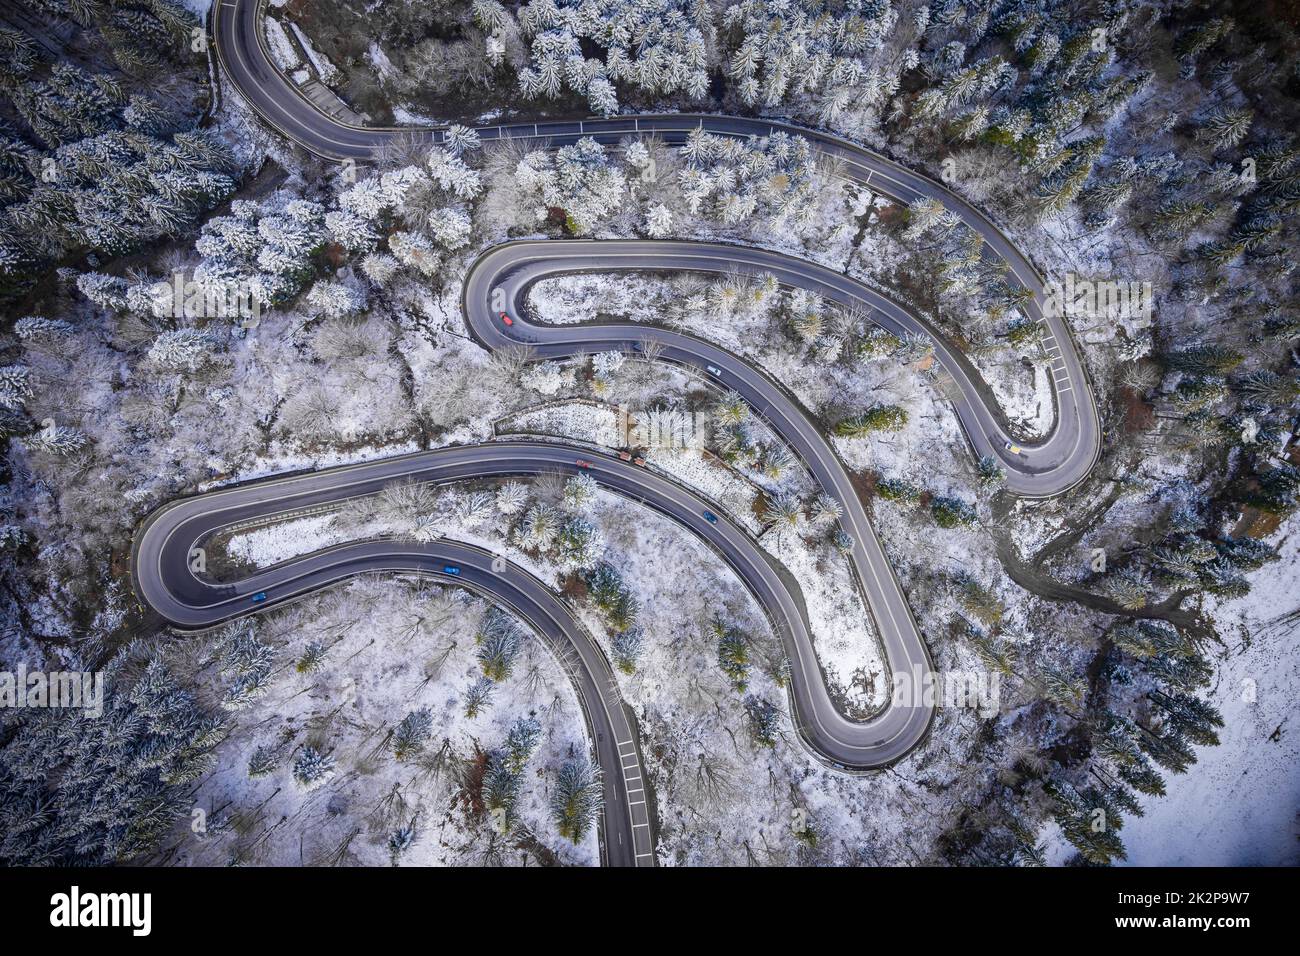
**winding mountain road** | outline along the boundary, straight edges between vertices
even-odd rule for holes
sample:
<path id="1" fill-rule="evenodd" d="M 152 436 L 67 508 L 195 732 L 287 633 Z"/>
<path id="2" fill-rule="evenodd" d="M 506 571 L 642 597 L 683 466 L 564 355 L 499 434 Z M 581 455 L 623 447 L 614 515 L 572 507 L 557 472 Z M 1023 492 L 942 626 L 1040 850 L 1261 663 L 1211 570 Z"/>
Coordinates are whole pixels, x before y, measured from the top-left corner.
<path id="1" fill-rule="evenodd" d="M 231 585 L 205 581 L 189 571 L 188 554 L 221 528 L 375 493 L 392 480 L 453 481 L 576 470 L 575 456 L 593 460 L 592 476 L 612 491 L 644 502 L 696 534 L 727 562 L 766 610 L 790 657 L 792 715 L 802 740 L 823 760 L 850 772 L 883 766 L 906 754 L 927 734 L 933 709 L 921 701 L 893 701 L 869 721 L 852 721 L 837 711 L 821 676 L 799 587 L 746 532 L 724 518 L 714 523 L 702 517 L 709 505 L 692 492 L 650 470 L 555 443 L 498 442 L 454 447 L 232 488 L 171 503 L 148 518 L 136 536 L 132 568 L 140 596 L 178 627 L 201 628 L 277 604 L 358 573 L 382 570 L 437 574 L 448 560 L 465 569 L 454 581 L 490 595 L 523 616 L 568 663 L 591 728 L 607 787 L 603 825 L 606 861 L 621 864 L 653 863 L 653 848 L 635 729 L 601 650 L 549 589 L 514 566 L 495 574 L 488 555 L 452 541 L 421 545 L 374 541 L 344 545 L 277 565 Z M 893 673 L 931 671 L 927 646 L 847 472 L 810 416 L 786 390 L 747 361 L 699 338 L 658 327 L 591 324 L 546 327 L 527 321 L 528 288 L 541 279 L 573 272 L 669 270 L 771 273 L 785 286 L 806 288 L 837 302 L 862 306 L 889 331 L 925 335 L 934 341 L 936 358 L 961 391 L 954 405 L 975 453 L 1001 459 L 1010 491 L 1035 497 L 1059 494 L 1086 478 L 1100 451 L 1100 425 L 1086 373 L 1063 320 L 1041 313 L 1043 283 L 1032 265 L 982 213 L 938 184 L 867 150 L 826 134 L 763 120 L 705 115 L 671 115 L 517 124 L 480 129 L 483 139 L 525 139 L 553 148 L 587 135 L 610 144 L 641 133 L 680 143 L 693 128 L 743 138 L 781 130 L 807 137 L 818 151 L 842 159 L 848 178 L 903 203 L 922 197 L 937 198 L 984 238 L 986 254 L 1006 261 L 1011 275 L 1036 294 L 1024 312 L 1047 326 L 1045 344 L 1052 358 L 1056 419 L 1049 435 L 1012 453 L 1015 438 L 989 389 L 967 358 L 905 305 L 831 269 L 767 250 L 708 243 L 639 240 L 507 243 L 484 251 L 465 278 L 463 308 L 470 329 L 489 349 L 524 340 L 543 358 L 656 342 L 664 359 L 702 370 L 713 365 L 719 386 L 737 391 L 767 419 L 844 509 L 842 524 L 855 541 L 851 559 Z M 245 100 L 275 129 L 325 158 L 366 160 L 387 140 L 413 130 L 342 125 L 315 108 L 270 61 L 259 26 L 263 0 L 220 0 L 212 18 L 215 46 L 222 65 Z M 503 295 L 517 321 L 507 330 L 493 307 Z M 415 131 L 437 143 L 440 130 Z"/>

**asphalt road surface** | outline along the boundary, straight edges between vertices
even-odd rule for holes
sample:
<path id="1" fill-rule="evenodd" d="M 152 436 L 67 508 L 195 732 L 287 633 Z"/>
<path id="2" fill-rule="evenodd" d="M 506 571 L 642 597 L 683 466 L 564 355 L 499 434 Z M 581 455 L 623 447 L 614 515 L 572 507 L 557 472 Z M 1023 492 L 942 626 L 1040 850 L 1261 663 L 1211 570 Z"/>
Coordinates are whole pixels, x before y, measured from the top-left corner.
<path id="1" fill-rule="evenodd" d="M 132 577 L 140 597 L 178 628 L 199 630 L 283 604 L 355 575 L 384 572 L 436 577 L 440 582 L 476 590 L 519 615 L 547 642 L 569 674 L 582 705 L 603 779 L 602 852 L 610 865 L 654 865 L 654 849 L 635 720 L 620 698 L 611 665 L 593 638 L 549 587 L 518 566 L 480 548 L 446 539 L 423 543 L 377 539 L 331 548 L 271 568 L 233 583 L 216 581 L 192 569 L 192 556 L 219 529 L 284 513 L 335 505 L 347 498 L 376 493 L 395 479 L 441 482 L 537 473 L 542 470 L 577 471 L 571 448 L 503 444 L 464 446 L 244 485 L 171 502 L 155 512 L 139 527 L 132 546 Z"/>
<path id="2" fill-rule="evenodd" d="M 868 722 L 850 720 L 837 711 L 820 674 L 798 585 L 744 531 L 719 514 L 716 523 L 705 520 L 706 501 L 649 469 L 557 443 L 510 442 L 448 448 L 238 487 L 174 502 L 149 517 L 136 536 L 132 567 L 140 596 L 178 627 L 202 628 L 279 604 L 358 573 L 387 571 L 429 574 L 481 591 L 519 613 L 556 649 L 579 690 L 606 783 L 603 849 L 610 864 L 651 864 L 653 847 L 634 723 L 618 695 L 608 661 L 563 603 L 543 584 L 512 565 L 494 573 L 491 556 L 461 543 L 358 542 L 286 562 L 230 585 L 205 580 L 189 571 L 189 552 L 221 528 L 376 492 L 392 480 L 451 481 L 577 470 L 576 458 L 592 460 L 591 474 L 606 487 L 650 505 L 692 531 L 729 564 L 766 610 L 790 657 L 792 716 L 801 738 L 822 760 L 851 772 L 884 766 L 903 756 L 928 733 L 933 706 L 921 699 L 894 701 Z M 543 358 L 656 342 L 664 359 L 691 366 L 741 395 L 768 421 L 844 508 L 843 525 L 855 542 L 851 558 L 893 672 L 929 672 L 933 665 L 911 610 L 842 464 L 806 412 L 782 387 L 743 360 L 702 340 L 665 329 L 611 325 L 540 326 L 527 321 L 526 292 L 539 278 L 580 271 L 672 270 L 765 272 L 839 302 L 864 306 L 885 329 L 929 336 L 939 363 L 961 390 L 954 404 L 975 452 L 1001 459 L 1012 491 L 1037 497 L 1061 493 L 1086 477 L 1100 450 L 1100 428 L 1089 384 L 1063 319 L 1041 313 L 1043 283 L 1031 264 L 985 216 L 945 188 L 886 159 L 833 136 L 764 120 L 708 115 L 671 115 L 505 125 L 480 129 L 483 139 L 517 138 L 554 148 L 587 135 L 609 144 L 643 132 L 675 144 L 699 125 L 716 134 L 748 137 L 783 130 L 807 137 L 819 151 L 839 157 L 850 179 L 903 203 L 925 196 L 939 199 L 985 239 L 987 255 L 1003 258 L 1018 281 L 1035 293 L 1024 312 L 1047 325 L 1046 346 L 1052 357 L 1057 422 L 1045 440 L 1017 444 L 989 389 L 965 357 L 904 305 L 830 269 L 766 250 L 705 243 L 666 241 L 522 242 L 493 247 L 477 260 L 466 279 L 463 306 L 472 331 L 489 349 L 524 340 Z M 310 151 L 330 159 L 364 161 L 394 135 L 442 138 L 439 130 L 360 128 L 338 123 L 312 106 L 270 62 L 259 28 L 260 0 L 220 0 L 212 25 L 219 60 L 240 93 L 266 122 Z M 517 321 L 507 329 L 491 306 L 499 289 Z M 459 577 L 440 573 L 448 562 L 462 567 Z"/>

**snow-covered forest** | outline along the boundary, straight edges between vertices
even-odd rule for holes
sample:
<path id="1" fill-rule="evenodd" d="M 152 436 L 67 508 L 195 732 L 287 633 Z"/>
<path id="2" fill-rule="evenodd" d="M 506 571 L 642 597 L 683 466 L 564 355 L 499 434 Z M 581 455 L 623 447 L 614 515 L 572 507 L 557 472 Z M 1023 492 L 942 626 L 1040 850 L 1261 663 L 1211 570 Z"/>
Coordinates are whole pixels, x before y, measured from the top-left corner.
<path id="1" fill-rule="evenodd" d="M 760 413 L 700 371 L 662 361 L 655 346 L 542 360 L 526 346 L 487 349 L 462 315 L 464 278 L 483 251 L 511 239 L 697 239 L 775 250 L 831 269 L 901 302 L 967 358 L 1021 440 L 1032 443 L 1055 423 L 1053 350 L 1021 310 L 1027 291 L 968 224 L 937 200 L 895 201 L 795 132 L 742 139 L 697 129 L 678 144 L 650 134 L 562 145 L 485 138 L 476 127 L 542 119 L 689 112 L 772 118 L 849 139 L 925 174 L 979 207 L 1051 282 L 1146 284 L 1148 309 L 1082 308 L 1066 313 L 1102 417 L 1103 451 L 1086 481 L 1053 499 L 1014 496 L 996 460 L 972 455 L 931 337 L 893 335 L 866 313 L 754 273 L 585 273 L 541 281 L 527 291 L 529 319 L 554 326 L 616 321 L 689 333 L 738 355 L 786 389 L 849 469 L 939 670 L 996 675 L 1001 696 L 994 711 L 941 707 L 925 742 L 888 771 L 843 775 L 807 751 L 791 719 L 787 653 L 762 607 L 740 579 L 687 529 L 582 475 L 390 486 L 381 493 L 230 530 L 206 542 L 206 574 L 221 582 L 347 541 L 455 539 L 505 555 L 560 596 L 609 661 L 639 729 L 659 865 L 1037 865 L 1197 862 L 1199 849 L 1168 834 L 1209 806 L 1204 781 L 1250 780 L 1236 791 L 1246 863 L 1296 863 L 1300 353 L 1295 267 L 1300 196 L 1300 21 L 1292 8 L 1203 0 L 380 0 L 271 4 L 260 12 L 264 41 L 288 81 L 371 125 L 445 125 L 442 141 L 396 135 L 362 164 L 320 159 L 271 130 L 218 66 L 204 4 L 171 0 L 16 0 L 0 9 L 0 670 L 104 672 L 106 714 L 0 708 L 0 864 L 599 865 L 602 776 L 568 666 L 524 621 L 486 596 L 408 576 L 365 576 L 204 633 L 173 630 L 132 588 L 132 543 L 145 517 L 173 499 L 278 474 L 524 435 L 600 452 L 635 451 L 645 467 L 695 491 L 799 582 L 822 676 L 842 712 L 863 719 L 887 705 L 891 679 L 877 628 L 851 570 L 842 508 Z M 628 411 L 638 428 L 682 441 L 629 442 Z"/>

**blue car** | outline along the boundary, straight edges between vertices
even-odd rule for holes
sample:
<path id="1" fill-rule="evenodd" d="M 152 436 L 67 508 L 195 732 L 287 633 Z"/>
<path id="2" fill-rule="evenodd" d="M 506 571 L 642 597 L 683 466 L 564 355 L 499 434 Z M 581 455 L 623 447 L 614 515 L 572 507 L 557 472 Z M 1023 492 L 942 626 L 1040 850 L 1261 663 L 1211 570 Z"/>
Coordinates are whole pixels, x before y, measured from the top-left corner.
<path id="1" fill-rule="evenodd" d="M 706 510 L 702 513 L 705 519 L 712 524 L 718 524 L 718 519 L 716 515 L 710 511 Z"/>
<path id="2" fill-rule="evenodd" d="M 461 574 L 461 570 L 460 566 L 454 565 L 445 565 L 443 569 L 444 573 L 451 575 L 458 576 Z"/>
<path id="3" fill-rule="evenodd" d="M 253 603 L 257 603 L 264 602 L 267 598 L 267 594 L 264 592 L 258 592 L 252 596 L 251 600 Z"/>

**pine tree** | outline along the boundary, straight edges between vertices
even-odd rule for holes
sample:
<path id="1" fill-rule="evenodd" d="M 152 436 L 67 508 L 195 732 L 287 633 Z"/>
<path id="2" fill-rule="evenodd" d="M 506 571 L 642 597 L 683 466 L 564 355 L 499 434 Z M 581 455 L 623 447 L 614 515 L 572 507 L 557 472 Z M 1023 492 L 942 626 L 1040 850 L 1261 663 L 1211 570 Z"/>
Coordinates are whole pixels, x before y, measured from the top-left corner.
<path id="1" fill-rule="evenodd" d="M 634 625 L 615 634 L 611 642 L 612 657 L 615 665 L 621 672 L 629 676 L 635 673 L 644 647 L 644 632 L 640 627 Z"/>
<path id="2" fill-rule="evenodd" d="M 1167 716 L 1172 725 L 1184 736 L 1193 742 L 1205 746 L 1214 746 L 1220 743 L 1215 729 L 1224 727 L 1224 719 L 1217 709 L 1205 700 L 1180 691 L 1171 693 L 1152 691 L 1148 696 Z"/>
<path id="3" fill-rule="evenodd" d="M 0 406 L 16 409 L 23 407 L 27 399 L 32 398 L 33 392 L 29 366 L 15 365 L 0 366 Z"/>
<path id="4" fill-rule="evenodd" d="M 487 756 L 487 766 L 482 783 L 483 803 L 492 818 L 493 825 L 500 834 L 507 835 L 513 830 L 517 822 L 517 803 L 522 790 L 521 774 L 512 768 L 510 756 L 505 750 L 495 750 Z"/>
<path id="5" fill-rule="evenodd" d="M 466 691 L 464 695 L 465 709 L 465 716 L 472 719 L 478 716 L 491 702 L 495 686 L 494 682 L 489 678 L 485 676 L 477 679 Z"/>
<path id="6" fill-rule="evenodd" d="M 323 664 L 328 649 L 327 645 L 320 641 L 311 641 L 305 648 L 303 653 L 295 664 L 296 671 L 301 674 L 312 674 L 319 670 Z"/>
<path id="7" fill-rule="evenodd" d="M 54 424 L 44 427 L 25 438 L 24 443 L 30 450 L 44 453 L 59 457 L 65 457 L 75 454 L 83 449 L 89 444 L 89 440 L 85 434 L 76 428 Z"/>
<path id="8" fill-rule="evenodd" d="M 987 455 L 981 457 L 977 465 L 979 479 L 981 486 L 987 489 L 995 488 L 1005 483 L 1006 479 L 1006 474 L 1005 470 L 994 456 Z"/>
<path id="9" fill-rule="evenodd" d="M 935 496 L 931 501 L 930 509 L 932 517 L 936 524 L 943 528 L 969 527 L 974 525 L 978 519 L 978 515 L 973 507 L 960 499 L 949 496 Z"/>
<path id="10" fill-rule="evenodd" d="M 392 862 L 395 866 L 399 860 L 414 844 L 416 837 L 416 832 L 413 826 L 401 826 L 390 834 L 387 844 Z"/>
<path id="11" fill-rule="evenodd" d="M 192 328 L 183 328 L 160 334 L 154 341 L 147 354 L 148 361 L 161 370 L 172 372 L 187 372 L 194 373 L 213 363 L 216 359 L 216 342 L 208 333 Z"/>
<path id="12" fill-rule="evenodd" d="M 1149 584 L 1141 573 L 1130 569 L 1120 569 L 1108 576 L 1103 583 L 1104 590 L 1120 607 L 1132 611 L 1140 610 L 1146 606 L 1150 590 Z"/>
<path id="13" fill-rule="evenodd" d="M 1001 622 L 1006 610 L 1005 603 L 998 598 L 997 594 L 969 574 L 961 573 L 955 579 L 957 601 L 964 610 L 979 620 L 987 627 L 996 628 Z"/>
<path id="14" fill-rule="evenodd" d="M 744 704 L 751 739 L 760 746 L 769 748 L 774 747 L 780 728 L 780 711 L 765 699 L 751 695 L 746 698 Z"/>
<path id="15" fill-rule="evenodd" d="M 257 746 L 250 757 L 248 768 L 248 775 L 252 780 L 267 776 L 278 768 L 281 758 L 280 747 Z"/>
<path id="16" fill-rule="evenodd" d="M 563 490 L 563 498 L 565 507 L 572 511 L 579 512 L 586 511 L 594 504 L 598 491 L 597 485 L 594 478 L 585 473 L 581 473 L 567 480 Z"/>
<path id="17" fill-rule="evenodd" d="M 750 664 L 749 643 L 743 634 L 734 628 L 725 624 L 720 618 L 715 618 L 711 625 L 716 641 L 719 666 L 736 690 L 743 693 L 747 689 Z"/>
<path id="18" fill-rule="evenodd" d="M 1248 496 L 1248 502 L 1271 514 L 1286 515 L 1296 510 L 1300 503 L 1300 471 L 1289 465 L 1282 465 L 1270 469 L 1258 475 L 1258 489 Z"/>
<path id="19" fill-rule="evenodd" d="M 526 512 L 520 526 L 520 544 L 527 550 L 543 551 L 549 549 L 555 541 L 560 529 L 561 514 L 554 508 L 543 503 L 536 503 Z"/>
<path id="20" fill-rule="evenodd" d="M 1224 375 L 1240 365 L 1244 357 L 1239 351 L 1223 346 L 1208 344 L 1194 347 L 1162 356 L 1162 361 L 1168 368 L 1196 375 L 1217 376 Z"/>
<path id="21" fill-rule="evenodd" d="M 402 761 L 419 752 L 432 734 L 432 713 L 427 707 L 408 713 L 397 726 L 391 739 L 391 743 L 395 759 Z"/>
<path id="22" fill-rule="evenodd" d="M 577 757 L 566 762 L 556 771 L 550 802 L 553 818 L 561 836 L 572 841 L 576 845 L 585 838 L 602 807 L 603 797 L 599 772 L 583 757 Z"/>
<path id="23" fill-rule="evenodd" d="M 516 622 L 506 614 L 494 608 L 486 616 L 476 636 L 477 656 L 485 677 L 494 682 L 503 681 L 509 677 L 514 663 L 522 649 L 526 635 Z"/>
<path id="24" fill-rule="evenodd" d="M 335 774 L 336 761 L 332 756 L 321 753 L 309 745 L 303 747 L 293 765 L 293 777 L 300 787 L 310 790 L 319 787 Z"/>
<path id="25" fill-rule="evenodd" d="M 1211 113 L 1199 127 L 1196 134 L 1198 139 L 1206 140 L 1215 150 L 1222 150 L 1236 145 L 1245 137 L 1253 122 L 1254 114 L 1250 109 L 1224 109 L 1220 108 Z"/>
<path id="26" fill-rule="evenodd" d="M 102 715 L 90 719 L 81 709 L 33 709 L 7 728 L 0 763 L 0 864 L 8 866 L 100 866 L 131 863 L 155 849 L 181 813 L 188 814 L 192 805 L 190 786 L 212 768 L 212 751 L 224 736 L 222 721 L 204 710 L 190 689 L 179 683 L 145 643 L 131 643 L 116 653 L 103 670 L 104 692 Z"/>
<path id="27" fill-rule="evenodd" d="M 872 406 L 861 415 L 844 419 L 837 423 L 834 430 L 837 435 L 856 438 L 864 437 L 876 431 L 898 431 L 905 427 L 908 420 L 907 412 L 898 405 L 877 404 Z"/>
<path id="28" fill-rule="evenodd" d="M 581 569 L 593 567 L 598 561 L 604 550 L 604 539 L 600 529 L 587 519 L 579 515 L 568 517 L 560 527 L 555 539 L 561 564 L 566 567 Z"/>
<path id="29" fill-rule="evenodd" d="M 913 503 L 919 500 L 922 494 L 921 490 L 911 483 L 903 479 L 893 478 L 884 478 L 877 483 L 877 493 L 884 499 L 890 501 L 898 501 L 906 503 Z"/>
<path id="30" fill-rule="evenodd" d="M 516 721 L 509 730 L 504 744 L 507 765 L 515 773 L 521 772 L 536 749 L 542 734 L 542 727 L 539 721 L 532 716 Z"/>
<path id="31" fill-rule="evenodd" d="M 497 509 L 504 515 L 511 516 L 519 513 L 527 503 L 528 489 L 523 483 L 515 481 L 507 481 L 498 488 L 495 500 Z"/>

